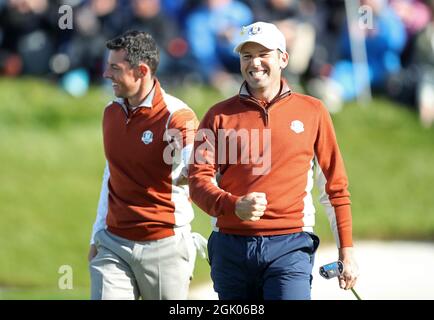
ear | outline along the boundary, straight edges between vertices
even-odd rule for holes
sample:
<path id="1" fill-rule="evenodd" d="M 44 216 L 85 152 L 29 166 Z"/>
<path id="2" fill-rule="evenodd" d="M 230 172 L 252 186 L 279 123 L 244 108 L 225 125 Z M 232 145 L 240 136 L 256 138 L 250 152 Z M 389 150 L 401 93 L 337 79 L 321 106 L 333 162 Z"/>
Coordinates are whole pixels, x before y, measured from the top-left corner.
<path id="1" fill-rule="evenodd" d="M 143 63 L 141 63 L 137 68 L 137 77 L 140 78 L 148 76 L 151 74 L 151 70 L 150 70 L 149 66 Z"/>
<path id="2" fill-rule="evenodd" d="M 288 64 L 289 60 L 289 54 L 286 52 L 282 52 L 284 53 L 280 53 L 279 62 L 280 67 L 282 70 L 285 69 Z"/>

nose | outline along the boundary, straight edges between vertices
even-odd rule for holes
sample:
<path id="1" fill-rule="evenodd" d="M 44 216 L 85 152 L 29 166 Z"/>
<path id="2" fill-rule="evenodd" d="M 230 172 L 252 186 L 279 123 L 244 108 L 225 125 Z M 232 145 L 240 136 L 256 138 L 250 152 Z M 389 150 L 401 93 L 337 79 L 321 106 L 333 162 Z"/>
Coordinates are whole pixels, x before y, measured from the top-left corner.
<path id="1" fill-rule="evenodd" d="M 106 69 L 103 73 L 103 78 L 110 78 L 111 76 L 108 69 Z"/>
<path id="2" fill-rule="evenodd" d="M 261 64 L 261 62 L 260 57 L 253 57 L 252 60 L 252 64 L 255 66 L 260 66 Z"/>

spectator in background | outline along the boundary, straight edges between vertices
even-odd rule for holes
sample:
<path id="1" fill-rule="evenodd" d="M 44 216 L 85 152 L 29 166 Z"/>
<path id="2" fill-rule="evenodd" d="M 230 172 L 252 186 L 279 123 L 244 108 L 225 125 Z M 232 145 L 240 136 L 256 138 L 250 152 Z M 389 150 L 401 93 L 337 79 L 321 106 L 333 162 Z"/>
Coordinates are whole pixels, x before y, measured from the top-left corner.
<path id="1" fill-rule="evenodd" d="M 434 122 L 434 18 L 433 14 L 434 8 L 434 0 L 430 0 L 431 20 L 421 33 L 417 35 L 415 43 L 414 52 L 413 63 L 418 70 L 419 77 L 416 86 L 416 101 L 420 116 L 421 123 L 426 127 L 430 127 Z"/>
<path id="2" fill-rule="evenodd" d="M 396 14 L 384 0 L 362 0 L 361 3 L 368 6 L 372 9 L 373 17 L 373 27 L 364 29 L 367 54 L 367 59 L 369 75 L 369 83 L 356 83 L 354 79 L 355 67 L 352 61 L 351 50 L 350 36 L 347 23 L 343 29 L 341 43 L 341 54 L 340 58 L 333 67 L 330 76 L 322 81 L 315 80 L 310 83 L 309 88 L 312 94 L 325 100 L 330 112 L 336 112 L 341 109 L 343 102 L 352 100 L 361 94 L 367 86 L 371 86 L 378 91 L 384 91 L 388 78 L 392 75 L 399 72 L 401 68 L 400 56 L 405 45 L 407 38 L 404 25 L 400 19 Z M 351 27 L 359 28 L 357 25 Z"/>
<path id="3" fill-rule="evenodd" d="M 396 13 L 400 18 L 404 24 L 407 35 L 407 41 L 405 46 L 401 55 L 401 62 L 405 68 L 410 62 L 411 55 L 416 37 L 416 35 L 420 32 L 426 27 L 430 20 L 430 11 L 428 6 L 423 1 L 419 0 L 391 0 L 390 3 L 391 7 Z"/>
<path id="4" fill-rule="evenodd" d="M 0 73 L 11 76 L 16 76 L 23 73 L 34 75 L 47 75 L 49 72 L 49 62 L 50 58 L 56 49 L 55 44 L 55 31 L 57 26 L 57 22 L 56 18 L 53 14 L 54 5 L 46 0 L 7 0 L 0 9 Z"/>
<path id="5" fill-rule="evenodd" d="M 239 31 L 240 27 L 250 24 L 253 20 L 253 13 L 249 7 L 245 4 L 236 0 L 204 0 L 201 5 L 191 12 L 186 19 L 186 35 L 192 51 L 193 56 L 196 60 L 197 71 L 201 74 L 203 80 L 225 93 L 231 92 L 239 85 L 234 85 L 236 81 L 234 77 L 239 71 L 239 58 L 233 51 L 234 46 L 240 36 Z"/>
<path id="6" fill-rule="evenodd" d="M 109 39 L 122 32 L 125 27 L 125 11 L 121 9 L 119 0 L 89 0 L 77 6 L 74 12 L 74 29 L 70 31 L 70 35 L 62 45 L 57 56 L 53 57 L 53 61 L 63 61 L 62 66 L 53 62 L 54 71 L 60 75 L 62 88 L 72 95 L 77 96 L 84 95 L 87 91 L 91 81 L 100 82 L 105 59 L 105 42 Z M 60 54 L 63 58 L 61 60 L 59 56 Z"/>
<path id="7" fill-rule="evenodd" d="M 434 32 L 432 12 L 433 2 L 429 5 L 419 1 L 401 0 L 394 0 L 392 4 L 397 13 L 400 15 L 405 23 L 407 31 L 410 37 L 405 51 L 402 57 L 404 67 L 400 73 L 394 75 L 389 79 L 387 88 L 389 96 L 395 100 L 417 110 L 419 114 L 422 125 L 426 127 L 430 127 L 434 120 L 434 86 Z"/>
<path id="8" fill-rule="evenodd" d="M 178 24 L 182 24 L 181 23 L 185 17 L 185 15 L 187 8 L 190 4 L 192 2 L 198 1 L 196 0 L 175 0 L 177 1 L 169 0 L 161 0 L 162 11 L 168 16 L 172 19 L 174 19 Z"/>
<path id="9" fill-rule="evenodd" d="M 149 33 L 153 35 L 160 49 L 160 54 L 159 77 L 173 78 L 178 74 L 182 74 L 178 71 L 182 69 L 188 54 L 188 46 L 187 42 L 183 37 L 175 20 L 167 15 L 162 9 L 162 2 L 159 0 L 132 0 L 132 15 L 129 20 L 128 29 L 141 30 Z M 173 10 L 181 10 L 181 7 L 175 6 Z"/>
<path id="10" fill-rule="evenodd" d="M 434 122 L 434 19 L 431 14 L 431 21 L 419 35 L 417 36 L 414 53 L 414 62 L 419 68 L 421 75 L 417 84 L 416 94 L 419 113 L 422 124 L 426 127 L 431 127 Z M 431 0 L 431 9 L 434 9 L 434 1 Z"/>
<path id="11" fill-rule="evenodd" d="M 71 41 L 66 46 L 65 50 L 70 60 L 70 69 L 74 70 L 81 67 L 85 68 L 90 75 L 100 76 L 102 74 L 104 61 L 105 42 L 109 39 L 122 32 L 125 27 L 125 18 L 124 10 L 119 10 L 119 5 L 117 0 L 91 0 L 76 9 L 74 17 L 75 26 Z"/>
<path id="12" fill-rule="evenodd" d="M 316 35 L 315 42 L 315 46 L 313 54 L 307 74 L 309 78 L 330 76 L 331 67 L 340 59 L 339 50 L 336 50 L 336 44 L 339 43 L 342 32 L 342 30 L 346 20 L 345 3 L 341 0 L 330 0 L 326 3 L 322 2 L 316 4 L 315 19 L 310 20 L 314 26 Z"/>
<path id="13" fill-rule="evenodd" d="M 404 24 L 407 33 L 410 37 L 423 30 L 430 20 L 430 11 L 429 6 L 422 1 L 418 0 L 391 0 L 390 3 L 391 7 L 396 13 L 400 18 Z"/>

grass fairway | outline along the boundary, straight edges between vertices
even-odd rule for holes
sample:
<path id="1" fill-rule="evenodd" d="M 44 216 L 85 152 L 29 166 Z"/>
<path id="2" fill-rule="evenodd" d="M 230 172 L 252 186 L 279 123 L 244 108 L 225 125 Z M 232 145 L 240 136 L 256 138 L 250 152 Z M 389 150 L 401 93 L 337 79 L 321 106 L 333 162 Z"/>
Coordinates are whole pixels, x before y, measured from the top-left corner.
<path id="1" fill-rule="evenodd" d="M 102 111 L 109 98 L 101 89 L 94 89 L 84 98 L 71 98 L 49 83 L 29 79 L 24 81 L 0 79 L 0 198 L 0 299 L 88 299 L 89 280 L 86 258 L 91 230 L 95 215 L 104 163 L 100 127 Z M 354 234 L 356 239 L 389 239 L 434 240 L 434 202 L 432 192 L 434 177 L 434 130 L 421 129 L 416 115 L 386 100 L 378 99 L 368 109 L 350 105 L 333 118 L 350 180 L 353 206 Z M 208 108 L 221 97 L 210 89 L 197 87 L 168 90 L 188 103 L 201 118 Z M 58 290 L 59 268 L 62 264 L 73 267 L 73 290 Z M 333 242 L 326 218 L 319 205 L 316 231 L 324 242 Z M 197 209 L 193 229 L 207 236 L 210 231 L 209 218 Z M 198 259 L 193 286 L 209 278 L 209 268 L 204 260 Z"/>

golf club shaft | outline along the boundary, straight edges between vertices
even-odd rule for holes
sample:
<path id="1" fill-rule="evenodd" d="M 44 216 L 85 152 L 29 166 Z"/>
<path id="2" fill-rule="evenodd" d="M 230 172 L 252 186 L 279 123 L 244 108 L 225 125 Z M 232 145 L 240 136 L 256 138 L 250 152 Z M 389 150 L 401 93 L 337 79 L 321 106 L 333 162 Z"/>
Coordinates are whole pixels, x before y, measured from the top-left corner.
<path id="1" fill-rule="evenodd" d="M 362 300 L 359 295 L 358 295 L 354 289 L 355 288 L 351 288 L 351 290 L 357 299 L 358 300 Z"/>

